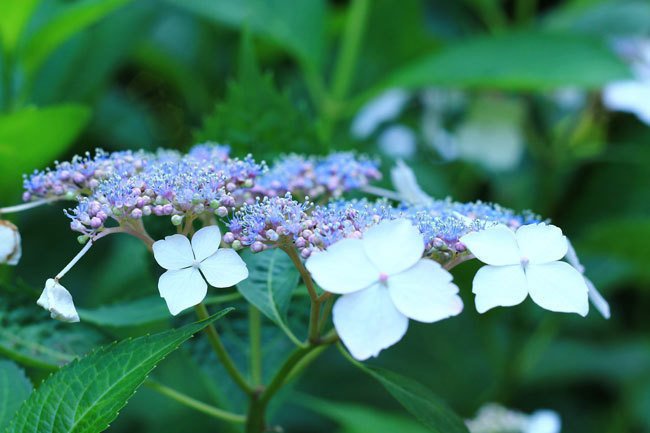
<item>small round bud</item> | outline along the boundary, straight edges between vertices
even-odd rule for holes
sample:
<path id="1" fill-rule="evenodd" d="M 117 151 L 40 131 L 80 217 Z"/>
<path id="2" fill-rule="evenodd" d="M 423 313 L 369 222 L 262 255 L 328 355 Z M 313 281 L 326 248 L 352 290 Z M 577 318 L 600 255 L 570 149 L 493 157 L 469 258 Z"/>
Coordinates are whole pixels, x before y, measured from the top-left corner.
<path id="1" fill-rule="evenodd" d="M 235 250 L 241 250 L 242 248 L 242 246 L 241 241 L 237 240 L 234 240 L 232 243 L 232 248 Z"/>
<path id="2" fill-rule="evenodd" d="M 231 232 L 226 232 L 223 237 L 223 241 L 227 244 L 231 244 L 234 242 L 235 238 L 233 233 Z"/>
<path id="3" fill-rule="evenodd" d="M 89 239 L 89 237 L 85 235 L 81 235 L 77 237 L 77 240 L 79 244 L 83 245 L 87 243 Z"/>
<path id="4" fill-rule="evenodd" d="M 215 214 L 218 216 L 223 218 L 224 217 L 228 215 L 228 209 L 224 206 L 220 206 L 216 209 Z"/>
<path id="5" fill-rule="evenodd" d="M 179 215 L 174 215 L 171 217 L 171 221 L 172 225 L 177 226 L 181 225 L 183 221 L 183 216 Z"/>
<path id="6" fill-rule="evenodd" d="M 217 209 L 220 205 L 219 201 L 215 199 L 212 199 L 210 203 L 210 207 L 214 209 Z"/>
<path id="7" fill-rule="evenodd" d="M 264 245 L 262 242 L 258 241 L 257 241 L 253 243 L 250 248 L 253 253 L 257 253 L 263 251 L 264 249 Z"/>
<path id="8" fill-rule="evenodd" d="M 103 225 L 103 221 L 100 218 L 96 217 L 92 217 L 90 220 L 90 226 L 94 229 L 96 229 L 102 226 Z"/>
<path id="9" fill-rule="evenodd" d="M 142 217 L 143 213 L 141 209 L 137 209 L 137 208 L 131 211 L 131 217 L 135 219 L 139 219 Z"/>

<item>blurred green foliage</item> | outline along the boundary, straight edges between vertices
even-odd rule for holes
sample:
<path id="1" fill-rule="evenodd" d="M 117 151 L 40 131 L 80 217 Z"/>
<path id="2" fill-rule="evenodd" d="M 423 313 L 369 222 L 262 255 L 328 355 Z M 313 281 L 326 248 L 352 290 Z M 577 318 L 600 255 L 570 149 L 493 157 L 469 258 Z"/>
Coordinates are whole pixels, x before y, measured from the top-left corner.
<path id="1" fill-rule="evenodd" d="M 612 319 L 606 322 L 594 312 L 585 319 L 542 312 L 529 301 L 518 308 L 492 311 L 480 317 L 474 310 L 470 279 L 478 264 L 467 263 L 453 271 L 467 308 L 460 317 L 431 326 L 413 324 L 405 340 L 372 362 L 408 375 L 438 394 L 463 417 L 471 417 L 482 404 L 493 401 L 528 412 L 544 407 L 560 412 L 567 432 L 650 432 L 650 185 L 650 128 L 631 115 L 605 112 L 599 101 L 599 89 L 608 82 L 629 77 L 629 68 L 607 47 L 612 37 L 650 35 L 650 3 L 646 0 L 462 0 L 349 1 L 68 0 L 9 0 L 0 2 L 0 204 L 15 204 L 20 198 L 21 175 L 94 148 L 186 148 L 198 140 L 230 143 L 234 154 L 268 158 L 291 151 L 316 153 L 351 148 L 378 154 L 377 135 L 359 141 L 350 134 L 350 121 L 361 105 L 391 86 L 418 88 L 437 86 L 461 90 L 478 101 L 488 96 L 516 101 L 523 113 L 523 159 L 507 171 L 493 171 L 473 162 L 444 162 L 418 137 L 417 153 L 410 161 L 427 193 L 464 200 L 492 200 L 520 210 L 528 207 L 552 219 L 572 240 L 592 280 L 612 305 Z M 85 324 L 71 328 L 51 321 L 33 304 L 46 278 L 56 273 L 79 248 L 58 205 L 10 217 L 20 225 L 25 256 L 16 269 L 1 268 L 0 344 L 6 356 L 29 359 L 26 371 L 36 385 L 45 375 L 39 366 L 58 363 L 103 342 L 165 329 L 171 321 L 156 303 L 156 267 L 140 242 L 117 238 L 98 245 L 68 279 Z M 330 401 L 311 401 L 276 413 L 273 420 L 288 431 L 353 433 L 381 417 L 396 431 L 420 431 L 381 387 L 330 349 L 294 388 Z M 190 394 L 237 408 L 238 398 L 201 338 L 160 365 L 154 376 Z M 141 388 L 109 432 L 231 431 L 227 427 Z M 585 92 L 588 103 L 578 111 L 563 112 L 549 108 L 548 93 L 570 85 Z M 240 340 L 246 329 L 239 310 L 218 324 L 243 362 L 248 345 Z M 276 327 L 264 332 L 265 375 L 278 366 L 273 354 L 287 349 L 287 340 Z M 419 123 L 418 101 L 408 104 L 401 120 L 410 126 Z M 144 318 L 115 304 L 137 299 L 149 309 Z M 392 164 L 391 156 L 383 155 L 385 175 Z M 108 328 L 95 328 L 120 315 Z M 2 360 L 0 380 L 8 367 Z"/>

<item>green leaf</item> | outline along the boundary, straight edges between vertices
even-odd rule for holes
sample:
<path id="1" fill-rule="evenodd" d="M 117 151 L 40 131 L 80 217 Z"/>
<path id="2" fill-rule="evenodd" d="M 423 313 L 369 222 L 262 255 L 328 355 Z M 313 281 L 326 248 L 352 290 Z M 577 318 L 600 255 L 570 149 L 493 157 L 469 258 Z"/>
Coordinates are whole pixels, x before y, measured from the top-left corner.
<path id="1" fill-rule="evenodd" d="M 133 300 L 125 301 L 110 305 L 101 306 L 94 309 L 89 309 L 77 308 L 82 322 L 85 322 L 100 326 L 113 327 L 127 327 L 151 324 L 168 320 L 172 317 L 163 299 L 158 296 L 151 296 Z M 207 305 L 222 304 L 242 297 L 237 293 L 231 293 L 231 294 L 212 296 L 206 298 L 203 303 Z M 193 313 L 193 309 L 187 309 L 179 314 L 182 315 Z"/>
<path id="2" fill-rule="evenodd" d="M 462 419 L 448 408 L 435 394 L 418 382 L 387 370 L 365 365 L 353 359 L 345 350 L 341 348 L 346 358 L 363 371 L 381 383 L 388 392 L 432 432 L 439 433 L 470 433 Z"/>
<path id="3" fill-rule="evenodd" d="M 290 0 L 249 0 L 227 1 L 183 0 L 167 0 L 179 7 L 189 10 L 209 20 L 238 30 L 245 27 L 254 33 L 267 37 L 276 43 L 284 47 L 298 58 L 315 68 L 321 65 L 324 40 L 325 1 L 321 0 L 298 1 Z"/>
<path id="4" fill-rule="evenodd" d="M 101 326 L 118 327 L 135 326 L 153 323 L 169 319 L 171 316 L 163 300 L 158 296 L 152 296 L 131 301 L 122 302 L 111 305 L 103 306 L 93 309 L 85 309 L 79 308 L 78 312 L 82 321 Z"/>
<path id="5" fill-rule="evenodd" d="M 0 2 L 0 44 L 10 53 L 14 51 L 25 26 L 31 16 L 34 9 L 39 0 L 23 0 L 19 1 L 4 1 Z"/>
<path id="6" fill-rule="evenodd" d="M 447 86 L 494 88 L 509 90 L 539 91 L 562 87 L 599 88 L 605 83 L 630 77 L 629 69 L 600 39 L 568 34 L 530 33 L 507 34 L 488 37 L 483 36 L 463 41 L 431 54 L 396 72 L 387 82 L 387 87 L 418 87 L 434 85 Z"/>
<path id="7" fill-rule="evenodd" d="M 51 319 L 46 311 L 39 307 L 32 301 L 29 307 L 20 302 L 21 297 L 16 295 L 9 296 L 1 294 L 0 300 L 0 354 L 24 365 L 49 370 L 54 370 L 105 342 L 105 337 L 82 323 L 72 326 Z"/>
<path id="8" fill-rule="evenodd" d="M 348 433 L 365 433 L 369 432 L 378 433 L 425 433 L 429 431 L 419 423 L 401 415 L 384 411 L 378 411 L 374 408 L 365 407 L 360 405 L 326 401 L 303 395 L 301 395 L 294 401 L 337 422 L 341 428 L 341 432 Z"/>
<path id="9" fill-rule="evenodd" d="M 91 111 L 86 107 L 76 104 L 63 104 L 42 108 L 30 107 L 5 115 L 0 115 L 0 187 L 7 187 L 21 184 L 21 175 L 43 167 L 65 151 L 82 131 L 90 118 Z"/>
<path id="10" fill-rule="evenodd" d="M 28 39 L 21 53 L 26 70 L 30 73 L 34 72 L 58 46 L 82 30 L 96 23 L 107 15 L 131 0 L 81 0 L 73 2 L 66 2 L 64 6 Z"/>
<path id="11" fill-rule="evenodd" d="M 21 403 L 26 399 L 32 391 L 33 387 L 23 370 L 14 363 L 10 361 L 0 360 L 0 430 L 8 425 Z"/>
<path id="12" fill-rule="evenodd" d="M 632 37 L 647 33 L 650 29 L 650 3 L 646 0 L 608 0 L 610 1 L 568 2 L 544 17 L 543 23 L 546 28 L 556 31 L 579 32 L 620 37 L 624 35 Z"/>
<path id="13" fill-rule="evenodd" d="M 224 310 L 209 319 L 157 334 L 127 340 L 104 347 L 86 357 L 68 364 L 44 382 L 20 408 L 6 433 L 66 433 L 96 433 L 105 430 L 121 409 L 159 362 L 176 349 L 187 339 L 230 311 Z"/>
<path id="14" fill-rule="evenodd" d="M 629 218 L 627 219 L 615 219 L 594 224 L 588 227 L 582 236 L 576 239 L 576 248 L 586 268 L 587 275 L 599 286 L 609 286 L 626 282 L 650 282 L 650 270 L 647 265 L 650 257 L 650 221 L 645 218 Z"/>
<path id="15" fill-rule="evenodd" d="M 250 152 L 260 159 L 274 159 L 279 153 L 294 152 L 312 152 L 319 143 L 312 120 L 303 107 L 294 105 L 287 95 L 277 90 L 270 75 L 265 75 L 260 72 L 250 38 L 245 35 L 242 42 L 237 81 L 229 83 L 225 99 L 216 105 L 213 111 L 204 118 L 202 128 L 195 133 L 195 142 L 212 141 L 230 144 L 234 154 L 244 155 Z"/>
<path id="16" fill-rule="evenodd" d="M 249 270 L 249 277 L 237 285 L 239 292 L 268 318 L 283 329 L 291 339 L 300 344 L 299 340 L 295 337 L 286 322 L 286 316 L 290 303 L 292 295 L 298 284 L 299 274 L 287 254 L 277 248 L 257 253 L 253 253 L 247 250 L 242 254 L 242 258 L 246 263 Z"/>

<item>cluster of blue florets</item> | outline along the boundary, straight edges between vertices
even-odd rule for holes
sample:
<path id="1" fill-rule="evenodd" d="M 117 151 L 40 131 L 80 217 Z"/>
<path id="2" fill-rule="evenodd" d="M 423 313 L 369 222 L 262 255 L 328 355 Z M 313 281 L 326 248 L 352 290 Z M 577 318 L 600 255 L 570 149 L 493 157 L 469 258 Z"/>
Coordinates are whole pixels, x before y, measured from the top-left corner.
<path id="1" fill-rule="evenodd" d="M 378 161 L 352 152 L 339 152 L 323 157 L 313 156 L 307 157 L 300 155 L 292 154 L 282 157 L 276 161 L 271 169 L 258 179 L 254 190 L 258 195 L 268 197 L 283 196 L 288 192 L 297 197 L 306 197 L 314 198 L 326 195 L 332 197 L 340 197 L 344 192 L 355 189 L 360 189 L 372 182 L 381 178 Z"/>
<path id="2" fill-rule="evenodd" d="M 362 200 L 335 200 L 325 205 L 312 205 L 299 202 L 288 194 L 281 198 L 265 199 L 236 211 L 229 225 L 230 232 L 224 237 L 225 242 L 240 246 L 251 246 L 255 252 L 279 245 L 279 236 L 285 236 L 300 250 L 303 257 L 309 257 L 312 252 L 325 249 L 336 241 L 346 238 L 361 238 L 366 229 L 382 221 L 400 218 L 410 219 L 423 235 L 427 255 L 452 255 L 465 252 L 466 248 L 459 240 L 463 235 L 500 223 L 513 228 L 541 221 L 540 217 L 528 212 L 520 214 L 498 205 L 480 202 L 470 203 L 459 203 L 448 200 L 433 200 L 425 205 L 414 205 L 400 204 L 395 206 L 385 199 L 376 201 Z"/>

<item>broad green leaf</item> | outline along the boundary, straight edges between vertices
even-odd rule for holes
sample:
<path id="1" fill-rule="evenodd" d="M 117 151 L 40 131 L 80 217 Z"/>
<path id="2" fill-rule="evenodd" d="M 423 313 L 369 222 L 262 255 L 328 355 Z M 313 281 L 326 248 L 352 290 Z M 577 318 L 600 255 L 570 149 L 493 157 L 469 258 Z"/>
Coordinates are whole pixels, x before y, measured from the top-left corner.
<path id="1" fill-rule="evenodd" d="M 92 323 L 99 326 L 116 327 L 127 327 L 143 325 L 169 320 L 172 317 L 163 299 L 158 296 L 151 296 L 133 300 L 121 302 L 115 304 L 102 306 L 94 309 L 77 308 L 82 322 Z M 202 302 L 207 305 L 227 303 L 242 297 L 237 293 L 223 295 L 209 296 Z M 195 312 L 191 309 L 187 309 L 180 313 L 181 316 Z"/>
<path id="2" fill-rule="evenodd" d="M 28 173 L 36 169 L 41 169 L 44 165 L 48 164 L 67 149 L 81 132 L 89 120 L 91 112 L 87 107 L 75 104 L 65 104 L 43 108 L 29 107 L 12 113 L 0 116 L 0 186 L 6 188 L 12 185 L 17 186 L 21 184 L 21 177 L 23 173 Z"/>
<path id="3" fill-rule="evenodd" d="M 586 267 L 587 275 L 591 277 L 596 284 L 605 286 L 617 284 L 623 282 L 650 281 L 650 270 L 648 266 L 648 259 L 650 255 L 650 220 L 643 218 L 632 218 L 630 219 L 615 219 L 594 224 L 587 228 L 581 237 L 576 239 L 576 248 Z"/>
<path id="4" fill-rule="evenodd" d="M 335 421 L 339 424 L 341 433 L 365 433 L 369 432 L 378 433 L 425 433 L 429 431 L 419 423 L 413 420 L 398 414 L 384 411 L 378 411 L 374 408 L 353 404 L 326 401 L 302 395 L 295 400 L 298 404 L 302 405 Z"/>
<path id="5" fill-rule="evenodd" d="M 6 433 L 96 433 L 104 431 L 158 363 L 193 335 L 231 310 L 225 310 L 203 321 L 187 325 L 181 328 L 147 336 L 127 340 L 101 348 L 86 357 L 68 364 L 44 382 L 20 408 Z"/>
<path id="6" fill-rule="evenodd" d="M 267 317 L 280 327 L 294 340 L 294 337 L 286 322 L 286 316 L 292 295 L 298 284 L 299 274 L 287 254 L 279 249 L 273 249 L 258 253 L 253 253 L 247 250 L 241 256 L 246 263 L 249 271 L 249 277 L 237 285 L 238 291 Z"/>
<path id="7" fill-rule="evenodd" d="M 341 348 L 345 356 L 357 367 L 381 383 L 387 391 L 424 425 L 431 431 L 437 433 L 470 433 L 461 418 L 453 412 L 430 390 L 414 380 L 386 370 L 363 364 L 351 358 L 349 354 Z"/>
<path id="8" fill-rule="evenodd" d="M 0 46 L 3 46 L 10 53 L 14 51 L 25 26 L 39 0 L 21 0 L 19 1 L 4 1 L 0 2 Z"/>
<path id="9" fill-rule="evenodd" d="M 28 39 L 21 53 L 23 62 L 28 73 L 34 72 L 58 46 L 85 28 L 99 21 L 107 15 L 130 1 L 131 0 L 82 0 L 73 2 L 68 2 L 52 17 Z"/>
<path id="10" fill-rule="evenodd" d="M 13 362 L 5 360 L 0 360 L 0 431 L 8 425 L 21 403 L 26 399 L 32 391 L 33 387 L 30 381 L 25 375 L 24 371 Z"/>
<path id="11" fill-rule="evenodd" d="M 227 1 L 183 0 L 167 0 L 171 3 L 195 13 L 211 21 L 238 29 L 245 27 L 257 34 L 267 37 L 285 48 L 300 59 L 315 68 L 319 68 L 322 58 L 324 39 L 325 1 L 321 0 L 298 1 L 290 0 L 249 0 Z"/>
<path id="12" fill-rule="evenodd" d="M 607 342 L 599 341 L 591 342 L 563 339 L 551 343 L 548 347 L 539 357 L 536 363 L 528 369 L 523 379 L 528 382 L 544 384 L 560 384 L 564 387 L 571 383 L 578 383 L 582 381 L 594 381 L 600 383 L 617 383 L 633 380 L 648 372 L 648 365 L 650 365 L 650 340 L 645 339 L 627 340 L 622 340 Z"/>
<path id="13" fill-rule="evenodd" d="M 75 358 L 85 354 L 105 341 L 105 337 L 101 334 L 82 323 L 72 326 L 51 319 L 48 313 L 33 302 L 28 306 L 5 295 L 0 295 L 0 354 L 24 365 L 49 370 L 55 370 Z"/>
<path id="14" fill-rule="evenodd" d="M 630 77 L 629 69 L 600 39 L 568 34 L 534 33 L 515 33 L 496 36 L 482 36 L 460 42 L 428 55 L 396 72 L 386 81 L 389 87 L 419 87 L 435 85 L 442 86 L 496 88 L 510 90 L 538 91 L 570 86 L 582 88 L 598 88 L 609 82 Z"/>
<path id="15" fill-rule="evenodd" d="M 646 0 L 606 0 L 608 1 L 569 2 L 553 11 L 543 19 L 543 24 L 546 28 L 556 31 L 569 31 L 620 37 L 624 35 L 632 37 L 647 33 L 650 29 L 650 3 Z"/>

